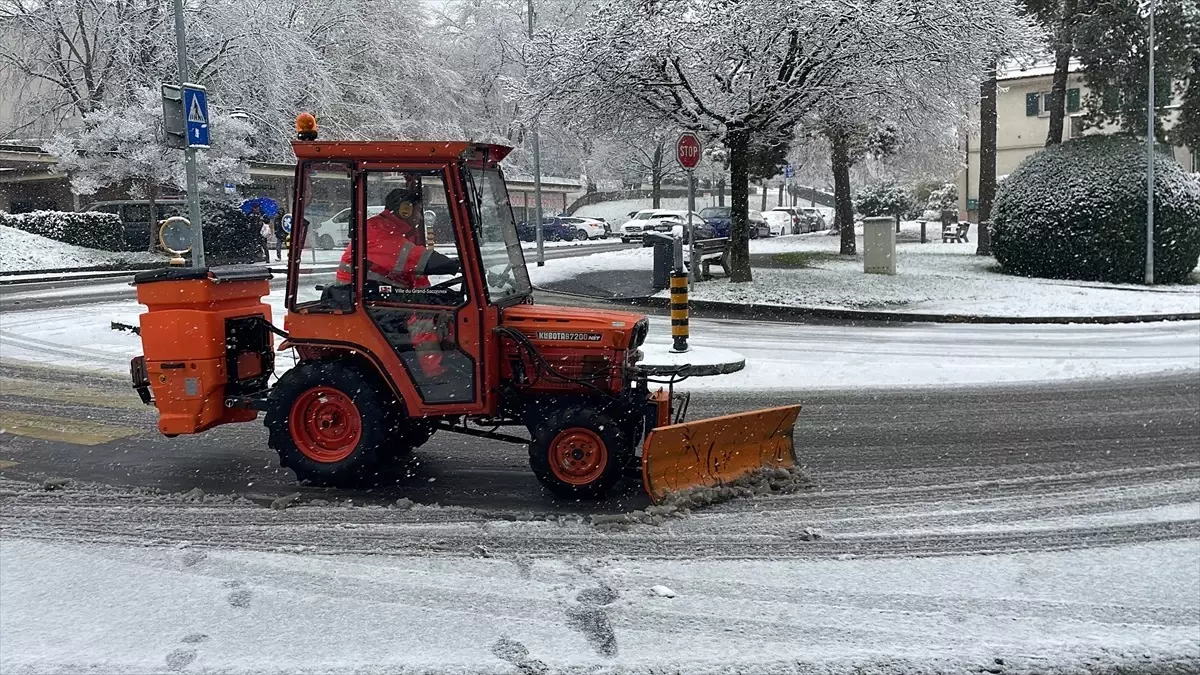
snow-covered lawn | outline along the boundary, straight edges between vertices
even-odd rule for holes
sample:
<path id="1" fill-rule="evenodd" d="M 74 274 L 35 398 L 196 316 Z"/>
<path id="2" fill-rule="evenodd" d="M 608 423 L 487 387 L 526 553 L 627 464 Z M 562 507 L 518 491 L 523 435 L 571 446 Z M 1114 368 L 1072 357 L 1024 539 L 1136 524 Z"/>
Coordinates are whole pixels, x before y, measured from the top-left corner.
<path id="1" fill-rule="evenodd" d="M 649 275 L 653 265 L 653 248 L 632 248 L 596 253 L 586 256 L 546 260 L 544 266 L 539 267 L 534 264 L 534 257 L 527 251 L 525 255 L 531 282 L 536 286 L 569 279 L 588 272 L 611 272 L 619 274 L 635 271 Z"/>
<path id="2" fill-rule="evenodd" d="M 838 238 L 821 233 L 805 235 L 751 241 L 751 253 L 782 256 L 781 264 L 805 264 L 795 268 L 753 267 L 754 281 L 748 284 L 732 284 L 722 279 L 697 284 L 690 296 L 694 299 L 749 304 L 881 310 L 899 312 L 969 314 L 1009 317 L 1033 317 L 1154 314 L 1200 312 L 1200 284 L 1152 287 L 1025 278 L 1000 273 L 993 258 L 974 255 L 976 243 L 897 243 L 897 275 L 864 274 L 861 257 L 862 239 L 858 240 L 859 256 L 850 259 L 837 256 Z M 913 234 L 914 223 L 907 223 L 906 234 Z"/>
<path id="3" fill-rule="evenodd" d="M 924 324 L 902 327 L 824 326 L 766 322 L 691 320 L 692 345 L 733 350 L 746 357 L 746 369 L 729 375 L 687 379 L 683 389 L 758 389 L 801 390 L 839 388 L 945 386 L 1123 376 L 1157 372 L 1200 371 L 1200 321 L 1105 325 L 1020 325 Z M 135 325 L 144 308 L 132 300 L 76 307 L 10 312 L 0 320 L 0 358 L 126 375 L 130 358 L 142 352 L 139 338 L 109 329 L 111 321 Z M 653 315 L 648 343 L 662 350 L 671 343 L 669 319 Z M 267 297 L 277 322 L 283 317 L 282 294 L 279 290 Z M 292 358 L 284 354 L 277 361 L 280 372 L 292 366 Z M 58 289 L 39 294 L 44 298 L 71 292 Z M 99 285 L 82 290 L 111 290 L 115 286 Z"/>
<path id="4" fill-rule="evenodd" d="M 166 259 L 161 255 L 142 252 L 111 252 L 85 248 L 64 243 L 7 226 L 0 226 L 0 272 L 17 272 L 34 270 L 128 264 L 133 263 L 163 263 Z"/>

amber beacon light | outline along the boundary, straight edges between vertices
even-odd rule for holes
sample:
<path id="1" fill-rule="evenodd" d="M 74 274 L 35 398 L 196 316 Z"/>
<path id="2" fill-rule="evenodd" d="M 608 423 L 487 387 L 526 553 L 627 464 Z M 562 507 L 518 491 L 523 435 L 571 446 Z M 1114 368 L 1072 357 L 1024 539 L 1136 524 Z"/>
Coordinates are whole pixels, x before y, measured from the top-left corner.
<path id="1" fill-rule="evenodd" d="M 297 116 L 295 124 L 298 141 L 313 141 L 317 140 L 318 134 L 318 126 L 315 118 L 311 113 L 303 112 Z"/>

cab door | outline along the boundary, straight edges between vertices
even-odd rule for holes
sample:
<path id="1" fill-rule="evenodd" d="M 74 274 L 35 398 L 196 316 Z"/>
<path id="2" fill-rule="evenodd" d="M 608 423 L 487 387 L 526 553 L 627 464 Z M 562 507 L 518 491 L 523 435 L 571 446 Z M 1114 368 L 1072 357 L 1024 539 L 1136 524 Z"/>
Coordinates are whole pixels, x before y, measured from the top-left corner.
<path id="1" fill-rule="evenodd" d="M 474 288 L 464 267 L 470 265 L 464 252 L 470 242 L 462 242 L 454 220 L 457 186 L 452 185 L 447 168 L 388 167 L 364 166 L 361 175 L 361 219 L 356 275 L 362 284 L 362 306 L 398 358 L 426 409 L 433 405 L 440 414 L 478 409 L 482 401 L 480 378 L 482 364 L 481 331 L 482 289 Z M 420 204 L 406 203 L 389 210 L 389 195 L 397 191 L 420 194 Z"/>

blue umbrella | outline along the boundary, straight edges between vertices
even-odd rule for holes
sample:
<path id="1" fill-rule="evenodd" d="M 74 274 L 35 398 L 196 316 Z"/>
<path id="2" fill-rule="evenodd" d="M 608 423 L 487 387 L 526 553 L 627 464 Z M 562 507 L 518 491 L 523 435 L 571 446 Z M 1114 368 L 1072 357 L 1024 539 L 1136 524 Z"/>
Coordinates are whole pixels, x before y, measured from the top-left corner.
<path id="1" fill-rule="evenodd" d="M 250 199 L 243 201 L 240 208 L 243 213 L 248 214 L 252 213 L 256 205 L 262 214 L 268 218 L 273 218 L 278 212 L 279 208 L 277 202 L 271 198 L 261 197 Z"/>

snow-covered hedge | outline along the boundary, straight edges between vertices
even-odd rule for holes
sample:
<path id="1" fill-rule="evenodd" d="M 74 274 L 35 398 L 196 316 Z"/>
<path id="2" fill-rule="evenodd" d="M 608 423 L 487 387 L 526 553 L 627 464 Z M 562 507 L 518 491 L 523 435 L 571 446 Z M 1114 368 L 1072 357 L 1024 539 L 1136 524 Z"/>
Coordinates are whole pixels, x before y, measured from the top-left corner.
<path id="1" fill-rule="evenodd" d="M 261 217 L 250 216 L 241 212 L 237 203 L 220 201 L 210 201 L 203 204 L 204 239 L 206 256 L 216 259 L 211 264 L 242 262 L 254 262 L 263 260 L 260 232 L 262 223 Z"/>
<path id="2" fill-rule="evenodd" d="M 881 183 L 866 186 L 855 193 L 853 201 L 856 211 L 864 216 L 885 216 L 900 217 L 909 213 L 915 206 L 915 197 L 905 188 L 893 183 Z"/>
<path id="3" fill-rule="evenodd" d="M 34 211 L 29 213 L 15 214 L 0 212 L 0 225 L 12 227 L 58 241 L 87 248 L 110 251 L 124 251 L 124 231 L 119 217 L 114 214 L 90 212 Z"/>
<path id="4" fill-rule="evenodd" d="M 1146 235 L 1145 145 L 1138 139 L 1122 136 L 1089 136 L 1053 146 L 1027 158 L 999 185 L 993 209 L 992 249 L 1004 271 L 1027 276 L 1136 283 L 1143 279 Z M 1167 156 L 1155 157 L 1155 282 L 1174 283 L 1184 281 L 1200 259 L 1200 182 Z"/>

